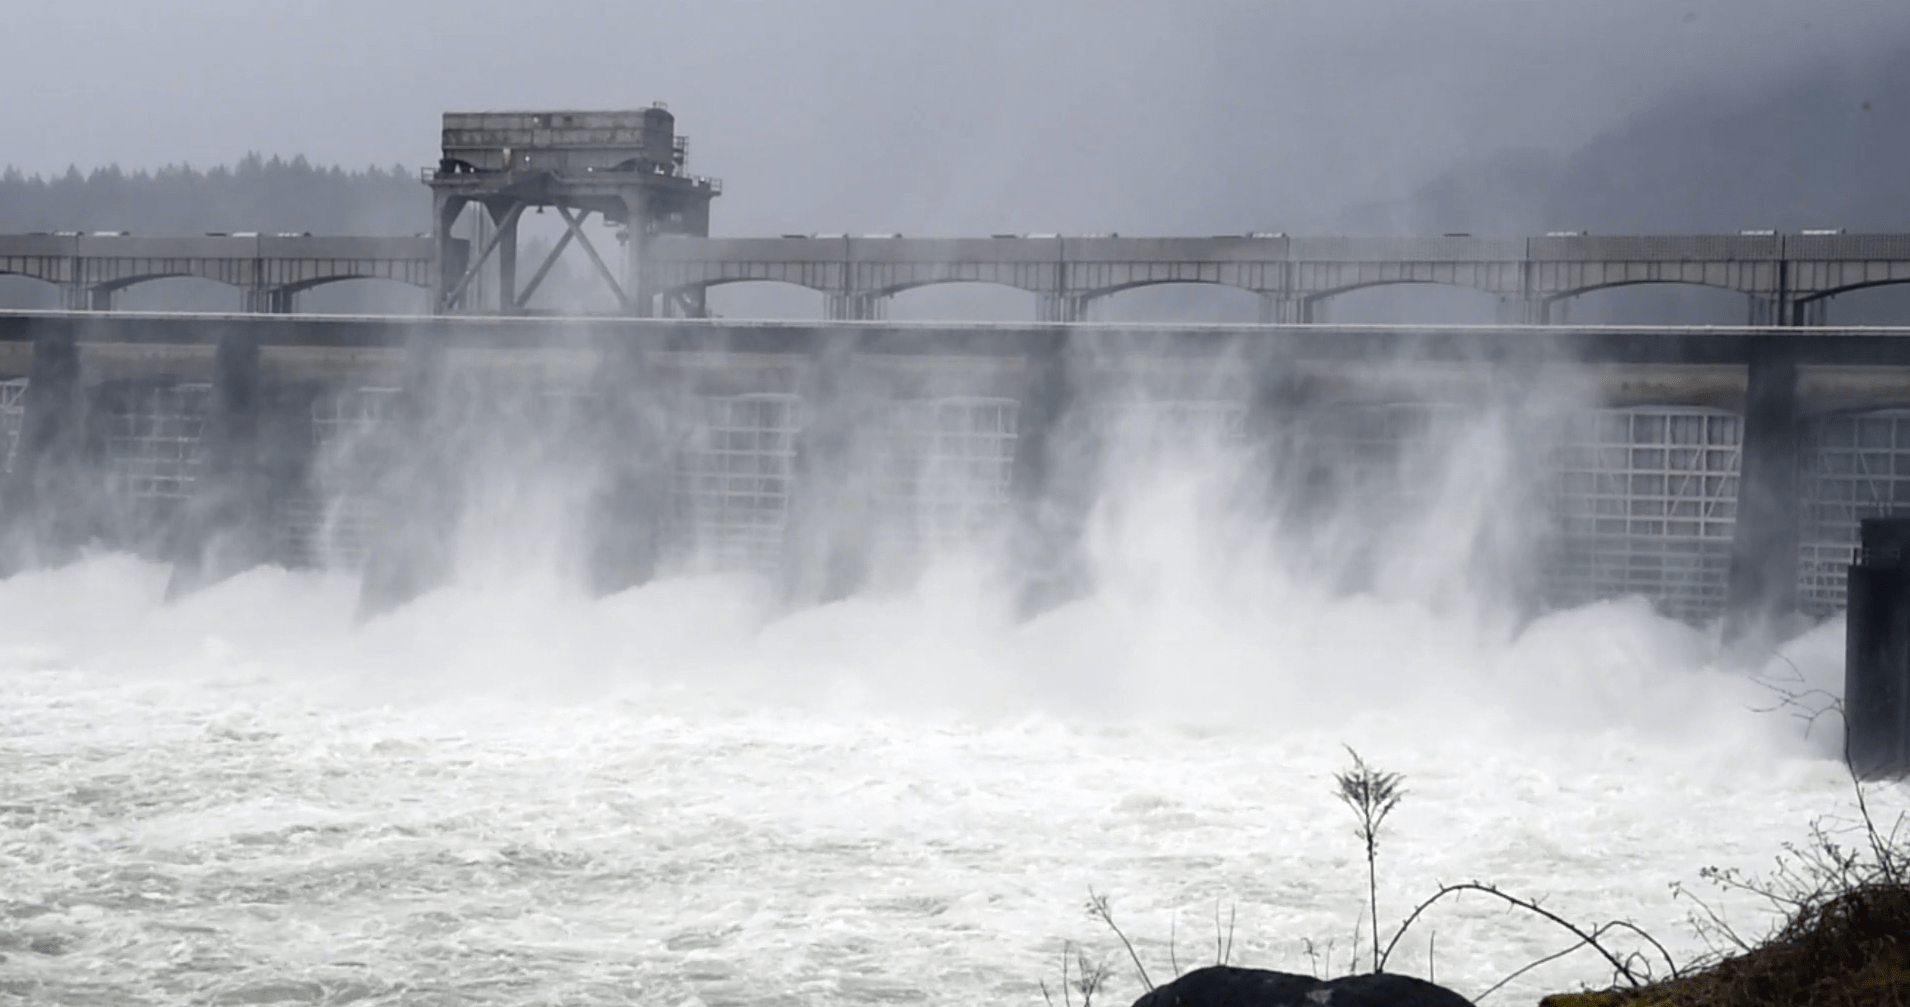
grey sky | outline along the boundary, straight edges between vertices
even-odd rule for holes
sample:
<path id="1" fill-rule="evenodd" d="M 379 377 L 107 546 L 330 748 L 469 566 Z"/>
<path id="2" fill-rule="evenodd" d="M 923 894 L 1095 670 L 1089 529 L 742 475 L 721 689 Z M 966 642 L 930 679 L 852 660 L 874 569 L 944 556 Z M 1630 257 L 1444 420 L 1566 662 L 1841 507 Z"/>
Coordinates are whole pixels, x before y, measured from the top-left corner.
<path id="1" fill-rule="evenodd" d="M 438 115 L 446 109 L 634 106 L 665 99 L 692 140 L 692 168 L 726 179 L 714 226 L 718 233 L 801 231 L 972 233 L 1000 230 L 1244 231 L 1358 201 L 1392 198 L 1466 156 L 1509 145 L 1567 149 L 1680 90 L 1734 91 L 1826 61 L 1866 58 L 1910 40 L 1910 4 L 1899 0 L 1324 0 L 1303 3 L 846 0 L 658 3 L 495 0 L 157 0 L 50 3 L 16 0 L 0 39 L 0 80 L 8 91 L 0 160 L 42 173 L 115 162 L 127 167 L 228 162 L 250 150 L 349 164 L 433 161 Z"/>

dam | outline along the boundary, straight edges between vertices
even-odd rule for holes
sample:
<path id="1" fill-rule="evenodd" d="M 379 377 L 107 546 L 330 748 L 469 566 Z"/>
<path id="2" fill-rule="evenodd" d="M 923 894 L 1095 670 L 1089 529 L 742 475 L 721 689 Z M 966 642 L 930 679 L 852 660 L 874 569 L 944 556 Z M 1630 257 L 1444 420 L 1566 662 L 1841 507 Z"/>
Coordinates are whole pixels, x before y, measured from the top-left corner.
<path id="1" fill-rule="evenodd" d="M 373 609 L 443 584 L 476 514 L 561 528 L 595 590 L 611 592 L 675 570 L 751 570 L 772 579 L 794 604 L 821 602 L 904 580 L 938 549 L 987 546 L 1020 572 L 1035 600 L 1066 596 L 1095 487 L 1149 444 L 1162 457 L 1209 455 L 1250 475 L 1246 502 L 1303 540 L 1323 534 L 1321 522 L 1356 520 L 1379 549 L 1389 521 L 1426 509 L 1441 491 L 1488 495 L 1518 594 L 1540 609 L 1633 594 L 1694 623 L 1838 611 L 1860 520 L 1910 508 L 1910 328 L 1469 326 L 787 323 L 658 318 L 414 317 L 22 311 L 0 314 L 0 412 L 7 448 L 0 516 L 9 568 L 55 561 L 95 544 L 171 560 L 179 591 L 264 563 L 356 571 Z M 1500 483 L 1468 487 L 1454 447 L 1486 421 L 1515 434 Z M 516 507 L 527 485 L 554 490 L 558 502 Z"/>
<path id="2" fill-rule="evenodd" d="M 535 525 L 598 592 L 612 592 L 673 571 L 753 570 L 799 605 L 906 582 L 938 553 L 981 548 L 1015 571 L 1030 611 L 1080 590 L 1089 517 L 1111 482 L 1186 478 L 1193 460 L 1232 473 L 1236 504 L 1305 552 L 1336 542 L 1331 582 L 1370 590 L 1402 527 L 1466 500 L 1473 513 L 1454 548 L 1528 612 L 1638 594 L 1676 618 L 1741 626 L 1840 610 L 1861 519 L 1910 512 L 1910 329 L 1828 326 L 1826 304 L 1843 293 L 1910 281 L 1910 235 L 1752 230 L 1726 235 L 1472 237 L 994 235 L 983 238 L 823 235 L 710 237 L 710 209 L 722 183 L 687 171 L 687 142 L 662 105 L 640 110 L 446 113 L 439 164 L 420 173 L 432 196 L 432 231 L 407 238 L 245 233 L 170 237 L 107 232 L 0 235 L 0 271 L 57 285 L 64 311 L 0 311 L 0 560 L 11 571 L 107 546 L 171 561 L 180 592 L 261 563 L 346 570 L 361 575 L 368 611 L 390 606 L 453 578 L 460 553 Z M 1743 296 L 1747 324 L 1729 327 L 1559 325 L 1572 298 L 1624 285 L 1694 283 Z M 1497 297 L 1495 325 L 1326 325 L 1337 295 L 1392 284 L 1444 284 Z M 1180 282 L 1238 288 L 1261 299 L 1258 325 L 1127 325 L 1090 321 L 1092 308 L 1127 290 Z M 1035 294 L 1037 316 L 1027 324 L 897 323 L 885 319 L 894 296 L 940 283 L 987 283 Z M 795 285 L 824 298 L 824 321 L 798 323 L 710 318 L 709 290 L 751 281 Z M 365 279 L 429 290 L 430 315 L 299 315 L 305 290 Z M 224 283 L 240 292 L 233 315 L 115 311 L 120 291 L 169 276 Z M 532 300 L 560 257 L 574 245 L 610 296 L 615 317 L 563 317 Z M 521 283 L 519 223 L 549 208 L 565 230 Z"/>

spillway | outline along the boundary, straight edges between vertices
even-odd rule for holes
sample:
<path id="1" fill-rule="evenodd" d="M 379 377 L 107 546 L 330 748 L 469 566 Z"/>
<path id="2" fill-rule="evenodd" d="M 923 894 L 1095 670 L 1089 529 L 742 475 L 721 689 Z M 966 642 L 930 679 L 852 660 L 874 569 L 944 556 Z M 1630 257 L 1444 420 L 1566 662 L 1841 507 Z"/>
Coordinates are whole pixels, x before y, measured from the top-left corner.
<path id="1" fill-rule="evenodd" d="M 1742 366 L 1367 355 L 1131 354 L 1073 344 L 1068 356 L 858 348 L 833 356 L 773 345 L 651 346 L 640 368 L 603 346 L 343 345 L 261 338 L 254 381 L 203 319 L 204 340 L 144 345 L 119 331 L 75 332 L 80 436 L 61 455 L 33 399 L 50 340 L 30 340 L 1 404 L 15 505 L 21 473 L 93 494 L 11 528 L 92 535 L 0 582 L 0 990 L 29 1002 L 270 1003 L 1034 1003 L 1068 943 L 1116 965 L 1110 1002 L 1140 993 L 1115 940 L 1081 911 L 1090 890 L 1105 893 L 1155 976 L 1210 959 L 1218 909 L 1241 965 L 1343 972 L 1370 940 L 1363 857 L 1331 783 L 1350 743 L 1377 766 L 1405 773 L 1409 794 L 1381 839 L 1381 930 L 1446 880 L 1490 880 L 1582 921 L 1633 918 L 1683 961 L 1703 951 L 1667 887 L 1710 865 L 1761 870 L 1817 816 L 1853 813 L 1834 725 L 1763 711 L 1778 693 L 1836 687 L 1842 667 L 1839 564 L 1858 517 L 1895 505 L 1905 460 L 1890 359 L 1859 376 L 1803 363 L 1794 438 L 1796 597 L 1812 612 L 1771 651 L 1725 661 L 1712 625 L 1729 599 L 1751 435 Z M 1392 965 L 1473 995 L 1572 938 L 1463 899 L 1404 941 Z M 1494 994 L 1512 1003 L 1608 978 L 1601 961 L 1572 955 Z M 360 588 L 402 556 L 415 576 L 409 598 L 367 613 Z M 1706 893 L 1753 933 L 1765 920 L 1743 893 Z M 1871 790 L 1872 812 L 1892 821 L 1910 797 L 1898 784 Z M 220 574 L 171 590 L 184 553 Z"/>

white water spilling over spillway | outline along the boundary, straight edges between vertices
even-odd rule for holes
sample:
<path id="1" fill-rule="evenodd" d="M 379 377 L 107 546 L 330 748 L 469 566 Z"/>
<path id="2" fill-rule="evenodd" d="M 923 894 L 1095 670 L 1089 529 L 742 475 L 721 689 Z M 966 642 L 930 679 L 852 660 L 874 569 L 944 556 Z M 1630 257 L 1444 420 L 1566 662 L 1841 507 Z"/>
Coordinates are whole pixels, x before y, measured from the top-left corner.
<path id="1" fill-rule="evenodd" d="M 1521 622 L 1478 585 L 1478 551 L 1498 520 L 1491 436 L 1445 463 L 1454 484 L 1424 497 L 1425 524 L 1378 535 L 1328 521 L 1303 549 L 1225 505 L 1224 466 L 1183 448 L 1178 466 L 1113 477 L 1086 522 L 1087 594 L 1025 619 L 993 564 L 952 547 L 907 587 L 791 612 L 747 574 L 681 574 L 596 600 L 531 564 L 463 563 L 461 580 L 366 622 L 354 622 L 357 582 L 338 574 L 261 568 L 167 604 L 165 568 L 111 553 L 0 582 L 0 999 L 55 1004 L 607 1004 L 1038 1003 L 1070 940 L 1115 965 L 1110 1004 L 1141 992 L 1112 935 L 1082 912 L 1090 891 L 1106 894 L 1156 981 L 1213 957 L 1217 911 L 1239 964 L 1338 973 L 1366 962 L 1365 862 L 1332 780 L 1351 745 L 1410 790 L 1381 835 L 1378 894 L 1384 934 L 1442 882 L 1489 881 L 1578 921 L 1635 920 L 1683 960 L 1703 950 L 1668 888 L 1710 866 L 1762 869 L 1817 816 L 1853 813 L 1834 722 L 1806 731 L 1756 676 L 1799 690 L 1841 687 L 1842 625 L 1834 618 L 1742 668 L 1719 660 L 1714 634 L 1659 616 L 1640 598 L 1603 601 Z M 1389 965 L 1475 996 L 1514 969 L 1574 943 L 1567 933 L 1478 897 L 1433 909 Z M 1530 1003 L 1541 993 L 1610 980 L 1602 960 L 1586 950 L 1521 977 L 1487 1002 Z M 1348 543 L 1365 547 L 1356 587 L 1321 573 Z M 1763 932 L 1757 905 L 1725 892 L 1714 900 L 1746 933 Z M 1910 803 L 1902 787 L 1876 788 L 1871 807 L 1886 821 Z"/>

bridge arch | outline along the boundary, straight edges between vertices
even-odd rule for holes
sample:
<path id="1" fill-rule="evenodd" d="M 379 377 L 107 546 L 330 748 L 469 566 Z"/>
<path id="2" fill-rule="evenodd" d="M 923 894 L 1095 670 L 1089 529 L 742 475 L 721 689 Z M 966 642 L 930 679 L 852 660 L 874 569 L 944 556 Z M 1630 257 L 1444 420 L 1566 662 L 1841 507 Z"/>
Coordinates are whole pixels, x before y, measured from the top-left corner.
<path id="1" fill-rule="evenodd" d="M 180 270 L 137 274 L 117 277 L 88 285 L 88 289 L 108 293 L 118 293 L 134 286 L 155 281 L 174 279 L 198 279 L 230 286 L 241 286 L 228 279 L 211 273 L 189 270 Z"/>
<path id="2" fill-rule="evenodd" d="M 303 292 L 328 285 L 357 281 L 367 281 L 400 285 L 422 289 L 431 289 L 429 279 L 419 282 L 404 277 L 372 275 L 347 275 L 325 276 L 279 285 L 275 288 L 293 293 Z"/>
<path id="3" fill-rule="evenodd" d="M 302 310 L 324 313 L 420 313 L 428 311 L 430 306 L 430 287 L 404 278 L 383 276 L 334 276 L 308 280 L 272 288 L 287 297 L 303 294 L 311 295 L 299 302 Z"/>
<path id="4" fill-rule="evenodd" d="M 663 290 L 663 301 L 667 304 L 675 294 L 701 295 L 708 312 L 716 317 L 785 320 L 822 319 L 825 315 L 825 288 L 780 277 L 733 277 L 683 285 Z"/>
<path id="5" fill-rule="evenodd" d="M 58 280 L 29 271 L 10 271 L 0 270 L 0 304 L 18 308 L 59 308 L 62 302 L 61 285 Z"/>
<path id="6" fill-rule="evenodd" d="M 1856 291 L 1889 286 L 1910 284 L 1910 277 L 1898 277 L 1857 283 L 1826 290 L 1804 297 L 1799 298 L 1800 302 L 1826 298 Z"/>
<path id="7" fill-rule="evenodd" d="M 194 272 L 169 272 L 147 274 L 100 283 L 88 288 L 96 306 L 107 304 L 128 309 L 172 311 L 182 310 L 231 311 L 243 308 L 242 296 L 233 292 L 245 289 L 219 278 Z"/>
<path id="8" fill-rule="evenodd" d="M 1548 319 L 1556 323 L 1568 322 L 1581 312 L 1610 315 L 1586 321 L 1682 324 L 1734 324 L 1742 322 L 1750 294 L 1733 286 L 1672 278 L 1668 279 L 1643 279 L 1598 284 L 1545 296 L 1542 300 Z M 1654 295 L 1659 304 L 1644 306 Z"/>
<path id="9" fill-rule="evenodd" d="M 1797 303 L 1809 303 L 1826 300 L 1843 295 L 1865 291 L 1896 286 L 1910 286 L 1910 277 L 1894 277 L 1850 284 L 1820 291 L 1798 297 Z"/>
<path id="10" fill-rule="evenodd" d="M 1853 325 L 1895 325 L 1910 314 L 1910 279 L 1869 282 L 1842 287 L 1803 299 L 1801 303 L 1820 307 L 1826 324 Z M 1835 309 L 1829 307 L 1834 297 Z"/>
<path id="11" fill-rule="evenodd" d="M 889 298 L 888 317 L 898 320 L 931 321 L 1026 321 L 1036 316 L 1038 292 L 1024 286 L 988 280 L 939 279 L 900 286 L 882 295 Z"/>
<path id="12" fill-rule="evenodd" d="M 55 284 L 62 282 L 60 278 L 56 276 L 48 275 L 40 270 L 30 268 L 26 269 L 12 269 L 0 268 L 0 276 L 15 276 Z"/>
<path id="13" fill-rule="evenodd" d="M 938 275 L 925 278 L 917 278 L 878 287 L 862 292 L 875 297 L 891 297 L 932 287 L 961 285 L 988 286 L 1019 290 L 1033 294 L 1039 294 L 1050 289 L 1050 285 L 1044 285 L 1037 279 L 1022 280 L 978 273 L 977 275 Z"/>
<path id="14" fill-rule="evenodd" d="M 1303 303 L 1306 319 L 1312 321 L 1351 321 L 1375 323 L 1451 322 L 1495 321 L 1497 305 L 1504 295 L 1478 284 L 1448 282 L 1441 279 L 1401 278 L 1371 281 L 1324 290 L 1299 293 L 1294 296 Z M 1439 308 L 1438 317 L 1429 317 L 1423 310 L 1401 311 L 1402 293 L 1418 302 L 1419 309 L 1429 297 Z"/>
<path id="15" fill-rule="evenodd" d="M 1266 294 L 1249 287 L 1223 281 L 1199 279 L 1148 279 L 1094 290 L 1081 295 L 1084 305 L 1097 317 L 1126 321 L 1179 321 L 1256 322 L 1261 320 L 1261 303 Z M 1211 310 L 1192 317 L 1185 309 L 1190 301 L 1198 301 Z"/>

